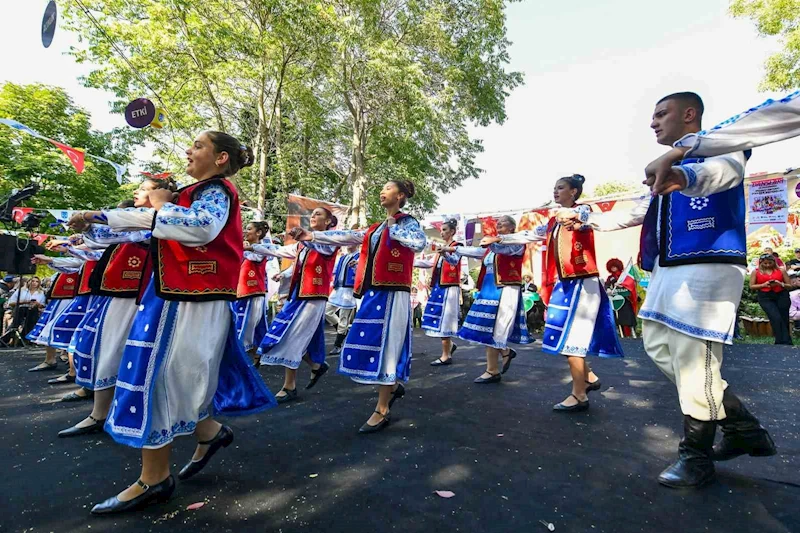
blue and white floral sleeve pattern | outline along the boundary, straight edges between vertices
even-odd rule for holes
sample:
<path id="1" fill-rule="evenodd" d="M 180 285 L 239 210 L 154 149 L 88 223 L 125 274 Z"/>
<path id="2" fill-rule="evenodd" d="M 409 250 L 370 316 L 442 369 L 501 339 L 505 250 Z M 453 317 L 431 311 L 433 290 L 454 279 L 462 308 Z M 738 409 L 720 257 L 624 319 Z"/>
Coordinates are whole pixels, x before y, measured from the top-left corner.
<path id="1" fill-rule="evenodd" d="M 520 256 L 524 255 L 525 245 L 521 244 L 516 244 L 494 243 L 489 246 L 490 250 L 495 253 L 501 255 L 516 256 Z"/>
<path id="2" fill-rule="evenodd" d="M 357 245 L 362 243 L 366 235 L 366 231 L 362 230 L 329 230 L 327 231 L 312 231 L 313 241 L 322 244 L 337 246 L 344 246 Z"/>
<path id="3" fill-rule="evenodd" d="M 122 209 L 114 209 L 102 211 L 106 217 L 108 225 L 112 231 L 123 231 L 150 230 L 153 224 L 153 219 L 156 212 L 153 208 L 126 208 Z"/>
<path id="4" fill-rule="evenodd" d="M 476 259 L 482 259 L 486 254 L 486 249 L 481 247 L 456 246 L 456 252 L 459 256 L 475 258 Z"/>
<path id="5" fill-rule="evenodd" d="M 302 243 L 305 246 L 310 249 L 314 250 L 323 255 L 329 256 L 333 255 L 337 252 L 339 247 L 334 245 L 327 245 L 319 243 L 311 242 L 307 241 Z"/>
<path id="6" fill-rule="evenodd" d="M 57 257 L 59 258 L 53 258 L 52 262 L 47 265 L 54 270 L 61 273 L 74 273 L 78 272 L 85 261 L 82 260 L 76 257 Z"/>
<path id="7" fill-rule="evenodd" d="M 746 157 L 742 151 L 737 153 L 685 163 L 675 167 L 683 172 L 687 179 L 687 188 L 681 191 L 683 195 L 691 197 L 704 197 L 731 189 L 738 186 L 744 180 Z"/>
<path id="8" fill-rule="evenodd" d="M 183 207 L 167 202 L 157 213 L 153 236 L 160 239 L 173 240 L 192 247 L 203 246 L 213 241 L 223 229 L 227 221 L 230 208 L 230 199 L 223 185 L 215 184 L 206 187 L 201 190 L 197 199 L 188 207 Z"/>
<path id="9" fill-rule="evenodd" d="M 83 235 L 84 243 L 91 248 L 96 248 L 105 247 L 112 244 L 131 242 L 142 242 L 150 239 L 152 233 L 148 230 L 124 231 L 115 231 L 108 226 L 99 224 L 92 224 L 88 230 Z"/>
<path id="10" fill-rule="evenodd" d="M 426 246 L 427 238 L 418 221 L 410 217 L 406 217 L 401 219 L 395 224 L 389 228 L 389 235 L 390 239 L 397 241 L 403 246 L 411 249 L 416 252 L 421 252 Z"/>
<path id="11" fill-rule="evenodd" d="M 281 246 L 269 243 L 265 243 L 261 244 L 257 244 L 253 245 L 253 252 L 262 256 L 273 257 L 288 259 L 296 259 L 298 255 L 298 244 L 294 243 L 286 246 Z"/>
<path id="12" fill-rule="evenodd" d="M 525 230 L 516 233 L 504 235 L 499 235 L 500 243 L 504 245 L 524 245 L 533 242 L 540 242 L 546 240 L 547 234 L 547 225 L 539 226 L 533 230 Z M 506 255 L 518 255 L 516 254 L 503 254 Z M 502 254 L 504 252 L 496 252 Z"/>
<path id="13" fill-rule="evenodd" d="M 263 261 L 265 257 L 262 255 L 249 251 L 244 251 L 244 258 L 253 262 L 259 262 Z"/>
<path id="14" fill-rule="evenodd" d="M 85 261 L 96 261 L 100 259 L 104 253 L 105 249 L 95 250 L 91 250 L 73 247 L 68 247 L 67 250 L 70 254 L 77 258 L 81 259 Z"/>

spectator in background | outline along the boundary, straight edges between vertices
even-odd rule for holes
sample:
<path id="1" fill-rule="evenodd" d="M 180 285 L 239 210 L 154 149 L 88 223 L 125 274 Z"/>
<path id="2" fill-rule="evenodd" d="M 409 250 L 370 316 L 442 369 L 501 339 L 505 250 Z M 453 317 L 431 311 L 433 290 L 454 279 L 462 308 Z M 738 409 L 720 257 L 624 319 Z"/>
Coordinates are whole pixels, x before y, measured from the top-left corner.
<path id="1" fill-rule="evenodd" d="M 771 247 L 766 247 L 763 253 L 772 255 L 778 268 L 784 268 L 785 266 L 784 262 L 780 259 L 780 258 L 776 251 L 775 253 Z"/>
<path id="2" fill-rule="evenodd" d="M 777 266 L 774 256 L 770 252 L 765 252 L 759 258 L 759 267 L 751 273 L 749 286 L 753 290 L 758 290 L 758 303 L 768 316 L 775 338 L 775 344 L 782 344 L 791 345 L 792 341 L 789 329 L 789 313 L 791 304 L 788 289 L 792 284 L 786 271 Z"/>
<path id="3" fill-rule="evenodd" d="M 412 328 L 421 327 L 422 325 L 422 307 L 421 303 L 418 298 L 418 287 L 412 287 L 410 296 L 411 300 L 412 316 Z"/>
<path id="4" fill-rule="evenodd" d="M 462 272 L 461 285 L 461 303 L 460 324 L 462 324 L 473 302 L 473 292 L 475 288 L 475 284 L 469 272 L 465 268 Z"/>
<path id="5" fill-rule="evenodd" d="M 793 320 L 794 327 L 794 331 L 796 332 L 800 331 L 800 290 L 797 290 L 790 293 L 790 306 L 789 317 L 792 322 Z"/>

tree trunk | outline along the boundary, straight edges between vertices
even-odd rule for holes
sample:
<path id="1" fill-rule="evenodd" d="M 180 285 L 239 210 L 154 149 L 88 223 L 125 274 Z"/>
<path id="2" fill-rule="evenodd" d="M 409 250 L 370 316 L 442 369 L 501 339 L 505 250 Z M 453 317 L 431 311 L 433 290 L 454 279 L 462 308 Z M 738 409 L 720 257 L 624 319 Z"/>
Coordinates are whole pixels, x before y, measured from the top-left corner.
<path id="1" fill-rule="evenodd" d="M 360 116 L 354 120 L 354 129 L 352 141 L 352 184 L 352 200 L 351 211 L 348 223 L 350 225 L 357 224 L 361 227 L 367 227 L 367 181 L 365 173 L 365 161 L 364 152 L 366 145 L 366 140 L 364 126 Z"/>
<path id="2" fill-rule="evenodd" d="M 259 152 L 258 165 L 258 200 L 257 205 L 259 210 L 265 212 L 267 191 L 267 175 L 269 160 L 269 140 L 266 109 L 265 104 L 266 95 L 264 89 L 264 83 L 262 83 L 259 94 L 258 105 L 258 148 Z M 265 219 L 268 218 L 265 213 Z"/>
<path id="3" fill-rule="evenodd" d="M 288 192 L 288 181 L 286 178 L 282 155 L 282 111 L 281 104 L 282 96 L 280 93 L 276 95 L 275 118 L 275 143 L 276 159 L 279 172 L 280 181 L 282 188 Z"/>

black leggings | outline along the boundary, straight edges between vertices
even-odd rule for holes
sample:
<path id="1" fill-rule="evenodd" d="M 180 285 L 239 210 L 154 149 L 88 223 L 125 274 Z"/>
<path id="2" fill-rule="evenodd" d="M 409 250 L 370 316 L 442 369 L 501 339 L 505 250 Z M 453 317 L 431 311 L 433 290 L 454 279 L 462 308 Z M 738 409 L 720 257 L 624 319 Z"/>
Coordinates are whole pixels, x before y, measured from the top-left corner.
<path id="1" fill-rule="evenodd" d="M 775 338 L 775 344 L 783 344 L 792 345 L 792 339 L 789 330 L 789 312 L 791 303 L 788 291 L 784 290 L 780 292 L 758 292 L 758 302 L 767 315 L 769 319 Z"/>

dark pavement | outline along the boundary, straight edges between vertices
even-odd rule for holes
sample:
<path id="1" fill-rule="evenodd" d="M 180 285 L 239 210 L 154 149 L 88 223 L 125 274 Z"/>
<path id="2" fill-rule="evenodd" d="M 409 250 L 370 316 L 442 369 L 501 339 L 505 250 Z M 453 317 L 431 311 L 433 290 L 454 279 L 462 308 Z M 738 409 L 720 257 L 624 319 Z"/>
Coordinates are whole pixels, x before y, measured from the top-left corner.
<path id="1" fill-rule="evenodd" d="M 70 387 L 46 385 L 55 372 L 25 373 L 42 358 L 40 350 L 0 350 L 0 492 L 3 501 L 0 531 L 53 532 L 202 531 L 239 533 L 253 531 L 300 532 L 547 532 L 546 523 L 553 523 L 556 532 L 800 532 L 800 488 L 798 484 L 798 349 L 760 345 L 726 347 L 724 377 L 773 435 L 780 455 L 760 459 L 745 457 L 718 465 L 719 481 L 699 491 L 676 491 L 659 486 L 654 478 L 675 456 L 682 422 L 674 389 L 647 358 L 639 341 L 624 341 L 625 360 L 591 359 L 603 382 L 602 392 L 591 394 L 591 411 L 572 415 L 552 412 L 551 406 L 569 394 L 567 365 L 562 358 L 543 354 L 537 346 L 523 347 L 500 385 L 474 385 L 471 380 L 483 371 L 484 349 L 460 343 L 454 366 L 433 368 L 427 363 L 438 355 L 440 344 L 416 331 L 412 376 L 406 397 L 394 406 L 392 425 L 382 433 L 364 436 L 356 433 L 373 409 L 376 391 L 331 372 L 296 402 L 254 416 L 227 420 L 236 433 L 234 445 L 219 452 L 202 474 L 180 485 L 170 502 L 138 513 L 96 519 L 88 514 L 92 506 L 136 480 L 139 470 L 139 451 L 116 444 L 106 435 L 59 440 L 55 433 L 88 415 L 90 403 L 62 404 L 57 401 Z M 185 437 L 176 441 L 173 453 L 174 473 L 191 457 L 194 441 Z M 273 393 L 281 388 L 283 370 L 276 367 L 261 369 Z M 304 388 L 310 373 L 302 367 L 297 388 Z M 446 500 L 433 493 L 437 490 L 453 491 L 455 496 Z M 206 501 L 201 509 L 189 511 L 187 505 Z"/>

